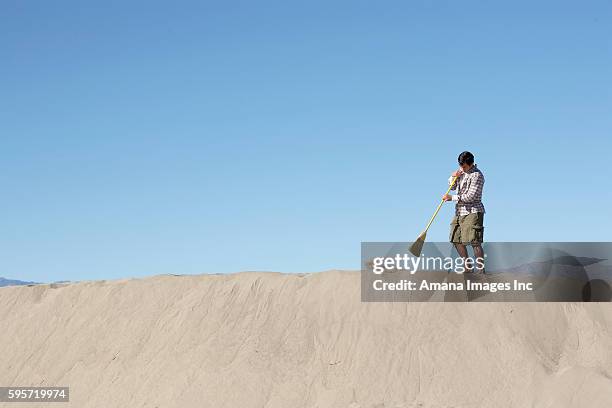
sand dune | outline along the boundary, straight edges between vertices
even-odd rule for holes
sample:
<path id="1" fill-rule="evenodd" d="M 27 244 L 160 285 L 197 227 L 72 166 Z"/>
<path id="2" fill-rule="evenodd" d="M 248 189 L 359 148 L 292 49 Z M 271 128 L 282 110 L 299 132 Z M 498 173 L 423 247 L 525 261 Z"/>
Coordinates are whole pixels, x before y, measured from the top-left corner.
<path id="1" fill-rule="evenodd" d="M 612 303 L 467 303 L 361 303 L 358 272 L 330 272 L 302 275 L 251 272 L 230 275 L 162 276 L 148 279 L 0 288 L 0 386 L 69 385 L 72 402 L 53 406 L 94 407 L 283 407 L 612 407 Z"/>

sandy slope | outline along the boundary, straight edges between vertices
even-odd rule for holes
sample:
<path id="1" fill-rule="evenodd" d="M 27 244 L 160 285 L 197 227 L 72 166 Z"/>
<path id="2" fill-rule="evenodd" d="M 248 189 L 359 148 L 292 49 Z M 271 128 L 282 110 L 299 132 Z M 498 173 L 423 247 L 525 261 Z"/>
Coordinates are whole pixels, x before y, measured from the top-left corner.
<path id="1" fill-rule="evenodd" d="M 361 303 L 358 272 L 328 272 L 302 276 L 267 273 L 245 273 L 220 276 L 166 276 L 137 280 L 80 283 L 54 288 L 47 286 L 0 288 L 0 385 L 70 385 L 72 402 L 61 407 L 478 407 L 612 407 L 612 304 L 551 304 Z"/>

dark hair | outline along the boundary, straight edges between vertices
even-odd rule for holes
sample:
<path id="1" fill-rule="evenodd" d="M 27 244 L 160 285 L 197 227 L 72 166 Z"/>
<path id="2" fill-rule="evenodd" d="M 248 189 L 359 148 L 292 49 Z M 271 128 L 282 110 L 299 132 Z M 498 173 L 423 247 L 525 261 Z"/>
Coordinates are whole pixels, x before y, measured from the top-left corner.
<path id="1" fill-rule="evenodd" d="M 458 161 L 460 165 L 466 164 L 471 165 L 474 163 L 474 156 L 471 152 L 467 151 L 463 151 L 458 157 Z"/>

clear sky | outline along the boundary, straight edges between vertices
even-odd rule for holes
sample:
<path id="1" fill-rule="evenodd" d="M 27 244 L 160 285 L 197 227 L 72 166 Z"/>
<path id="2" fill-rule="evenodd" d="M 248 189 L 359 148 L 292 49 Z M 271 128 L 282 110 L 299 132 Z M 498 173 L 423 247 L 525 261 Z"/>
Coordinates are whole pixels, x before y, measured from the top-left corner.
<path id="1" fill-rule="evenodd" d="M 486 239 L 490 241 L 607 241 L 612 233 L 609 157 L 612 147 L 612 4 L 608 1 L 403 1 L 399 2 L 313 1 L 125 2 L 3 1 L 0 10 L 0 276 L 39 281 L 119 278 L 168 273 L 208 273 L 250 270 L 305 271 L 359 267 L 360 241 L 412 241 L 423 228 L 441 196 L 461 150 L 471 150 L 485 175 Z M 452 205 L 447 204 L 427 235 L 430 241 L 446 241 Z"/>

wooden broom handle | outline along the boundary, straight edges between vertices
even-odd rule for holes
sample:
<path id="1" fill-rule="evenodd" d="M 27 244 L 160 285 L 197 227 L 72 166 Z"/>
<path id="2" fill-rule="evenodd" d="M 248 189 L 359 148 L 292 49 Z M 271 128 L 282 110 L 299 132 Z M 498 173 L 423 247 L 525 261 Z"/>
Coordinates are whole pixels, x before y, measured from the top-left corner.
<path id="1" fill-rule="evenodd" d="M 426 233 L 437 215 L 439 211 L 444 203 L 444 202 L 443 198 L 428 223 L 424 232 Z M 458 177 L 459 176 L 454 176 L 452 181 L 450 184 L 448 189 L 445 194 L 446 195 L 448 194 L 455 183 Z"/>

